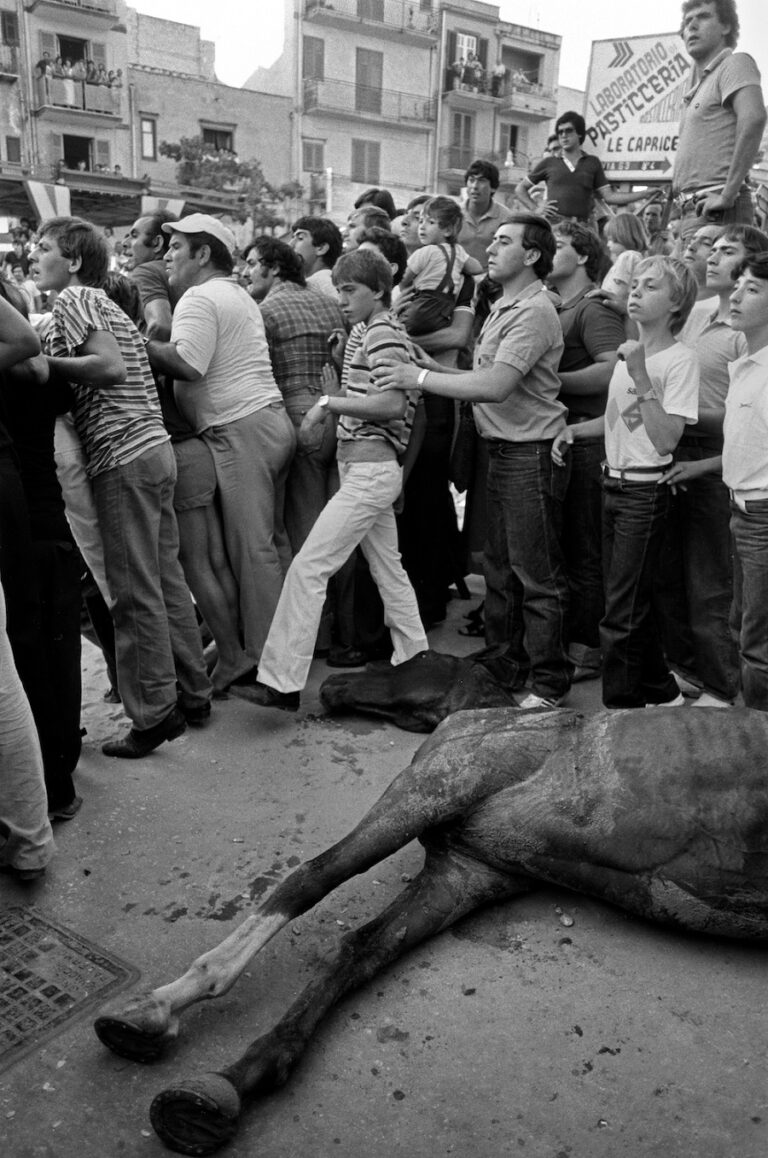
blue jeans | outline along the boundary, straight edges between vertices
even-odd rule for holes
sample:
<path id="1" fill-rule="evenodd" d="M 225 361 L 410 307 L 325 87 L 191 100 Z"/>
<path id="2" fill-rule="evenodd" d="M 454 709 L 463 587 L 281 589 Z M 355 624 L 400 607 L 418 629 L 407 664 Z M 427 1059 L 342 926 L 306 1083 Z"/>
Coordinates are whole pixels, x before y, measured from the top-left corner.
<path id="1" fill-rule="evenodd" d="M 103 543 L 107 580 L 112 597 L 118 686 L 125 710 L 137 730 L 145 730 L 161 722 L 177 704 L 177 680 L 183 702 L 191 708 L 209 702 L 212 690 L 205 663 L 193 603 L 178 560 L 178 531 L 173 504 L 176 464 L 170 441 L 151 448 L 127 464 L 102 472 L 93 478 L 93 491 Z"/>
<path id="2" fill-rule="evenodd" d="M 768 712 L 768 501 L 748 501 L 746 513 L 732 504 L 731 511 L 731 530 L 735 547 L 734 566 L 734 599 L 731 618 L 732 628 L 739 647 L 742 689 L 745 706 Z"/>
<path id="3" fill-rule="evenodd" d="M 599 625 L 604 613 L 604 593 L 602 555 L 602 502 L 601 465 L 605 457 L 605 444 L 602 438 L 576 441 L 570 449 L 571 472 L 565 499 L 563 518 L 563 547 L 570 590 L 570 602 L 568 640 L 570 644 L 581 644 L 591 649 L 600 648 Z"/>
<path id="4" fill-rule="evenodd" d="M 560 698 L 569 691 L 572 667 L 567 655 L 566 632 L 568 605 L 568 585 L 561 543 L 563 506 L 570 468 L 556 467 L 551 460 L 551 440 L 526 443 L 490 442 L 487 493 L 487 538 L 485 550 L 486 599 L 485 604 L 486 643 L 490 646 L 506 645 L 507 655 L 517 667 L 519 684 L 530 669 L 533 692 L 545 698 Z"/>
<path id="5" fill-rule="evenodd" d="M 710 475 L 689 482 L 673 496 L 661 560 L 661 570 L 656 592 L 661 619 L 664 644 L 668 661 L 687 676 L 702 684 L 705 690 L 721 699 L 733 700 L 739 691 L 739 669 L 738 652 L 729 623 L 733 594 L 732 548 L 728 492 L 720 478 Z M 676 461 L 697 461 L 721 453 L 721 445 L 706 439 L 688 440 L 684 437 L 676 452 Z"/>
<path id="6" fill-rule="evenodd" d="M 670 498 L 667 487 L 651 483 L 637 483 L 604 478 L 603 535 L 605 586 L 605 614 L 599 628 L 603 652 L 603 701 L 606 707 L 619 708 L 643 707 L 647 703 L 665 703 L 677 698 L 678 689 L 665 660 L 653 602 L 653 589 Z"/>

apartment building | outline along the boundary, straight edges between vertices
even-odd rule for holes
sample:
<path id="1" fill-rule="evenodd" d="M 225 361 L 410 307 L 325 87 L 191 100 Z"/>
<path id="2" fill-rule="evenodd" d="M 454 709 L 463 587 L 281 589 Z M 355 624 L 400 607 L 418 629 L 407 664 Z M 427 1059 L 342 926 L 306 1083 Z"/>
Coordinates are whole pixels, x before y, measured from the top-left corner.
<path id="1" fill-rule="evenodd" d="M 106 225 L 132 221 L 146 207 L 169 200 L 176 210 L 238 213 L 237 190 L 216 192 L 177 187 L 174 161 L 159 154 L 160 142 L 202 136 L 212 150 L 226 148 L 246 160 L 259 159 L 267 180 L 278 186 L 290 178 L 289 126 L 292 103 L 281 96 L 252 93 L 218 83 L 214 73 L 214 44 L 202 40 L 196 27 L 139 14 L 119 0 L 0 0 L 0 216 L 44 216 L 59 212 L 73 212 Z M 45 64 L 60 59 L 75 75 L 58 75 Z"/>
<path id="2" fill-rule="evenodd" d="M 510 192 L 527 169 L 529 157 L 540 156 L 555 109 L 560 37 L 500 21 L 499 7 L 474 0 L 285 0 L 285 45 L 281 58 L 269 69 L 258 69 L 245 84 L 250 89 L 281 94 L 294 100 L 291 149 L 295 176 L 308 191 L 309 206 L 343 221 L 357 196 L 371 185 L 386 186 L 400 205 L 422 190 L 459 193 L 465 168 L 476 156 L 496 161 L 502 173 L 502 192 Z"/>

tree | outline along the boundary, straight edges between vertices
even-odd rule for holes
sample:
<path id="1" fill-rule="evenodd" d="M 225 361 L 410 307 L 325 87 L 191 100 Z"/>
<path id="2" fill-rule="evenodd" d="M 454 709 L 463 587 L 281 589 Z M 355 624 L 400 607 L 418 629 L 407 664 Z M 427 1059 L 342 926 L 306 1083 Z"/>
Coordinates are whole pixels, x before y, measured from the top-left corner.
<path id="1" fill-rule="evenodd" d="M 276 187 L 266 180 L 259 160 L 241 161 L 233 151 L 212 148 L 201 136 L 182 139 L 178 142 L 163 141 L 159 146 L 159 153 L 177 161 L 176 178 L 180 186 L 211 190 L 236 195 L 239 208 L 252 217 L 255 232 L 273 231 L 278 226 L 285 224 L 284 213 L 287 201 L 303 198 L 303 189 L 297 181 L 289 182 Z"/>

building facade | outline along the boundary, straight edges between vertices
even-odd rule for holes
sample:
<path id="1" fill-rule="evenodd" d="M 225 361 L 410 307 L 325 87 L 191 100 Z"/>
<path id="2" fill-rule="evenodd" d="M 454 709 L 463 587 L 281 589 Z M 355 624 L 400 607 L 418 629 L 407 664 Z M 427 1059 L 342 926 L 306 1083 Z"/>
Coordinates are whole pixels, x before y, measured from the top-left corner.
<path id="1" fill-rule="evenodd" d="M 252 89 L 281 94 L 294 100 L 292 159 L 294 174 L 308 192 L 309 207 L 343 221 L 357 196 L 371 185 L 387 187 L 401 206 L 422 190 L 459 193 L 467 165 L 475 158 L 494 159 L 502 173 L 502 193 L 510 192 L 528 167 L 528 159 L 540 156 L 555 109 L 560 37 L 500 21 L 498 7 L 472 0 L 285 0 L 285 48 L 272 68 L 257 70 L 245 85 Z"/>
<path id="2" fill-rule="evenodd" d="M 291 164 L 289 147 L 291 102 L 279 96 L 255 93 L 220 84 L 215 77 L 213 44 L 202 40 L 196 27 L 139 14 L 119 0 L 0 0 L 0 216 L 41 216 L 71 211 L 103 224 L 121 224 L 135 219 L 144 205 L 171 200 L 177 208 L 237 213 L 238 193 L 180 189 L 175 180 L 176 162 L 159 154 L 159 143 L 200 136 L 212 148 L 233 151 L 243 160 L 259 159 L 266 179 L 276 186 L 289 180 Z"/>

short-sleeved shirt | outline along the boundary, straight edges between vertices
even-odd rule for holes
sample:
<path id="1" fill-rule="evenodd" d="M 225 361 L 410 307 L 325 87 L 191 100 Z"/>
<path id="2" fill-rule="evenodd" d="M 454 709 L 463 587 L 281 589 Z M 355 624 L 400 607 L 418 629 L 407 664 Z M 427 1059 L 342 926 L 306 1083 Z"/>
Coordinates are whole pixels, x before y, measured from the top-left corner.
<path id="1" fill-rule="evenodd" d="M 333 302 L 328 296 L 303 286 L 286 282 L 281 282 L 274 285 L 260 306 L 275 380 L 285 400 L 300 391 L 321 392 L 321 368 L 329 361 L 328 338 L 331 332 L 345 326 L 338 302 Z"/>
<path id="2" fill-rule="evenodd" d="M 93 476 L 131 461 L 153 447 L 168 440 L 152 373 L 139 332 L 124 312 L 100 289 L 83 286 L 68 286 L 57 296 L 46 338 L 48 352 L 55 357 L 75 357 L 92 332 L 107 331 L 115 337 L 127 371 L 124 383 L 100 387 L 72 382 L 75 400 L 73 412 L 76 429 L 86 454 L 88 475 Z"/>
<path id="3" fill-rule="evenodd" d="M 764 347 L 753 354 L 744 355 L 730 366 L 730 386 L 725 403 L 723 466 L 723 482 L 731 489 L 738 492 L 768 492 L 768 356 L 768 347 Z"/>
<path id="4" fill-rule="evenodd" d="M 761 84 L 760 73 L 752 57 L 744 53 L 735 53 L 727 47 L 708 64 L 698 81 L 694 70 L 688 87 L 683 97 L 683 107 L 673 173 L 673 189 L 677 192 L 691 191 L 711 185 L 724 183 L 728 176 L 736 140 L 736 116 L 732 106 L 732 97 L 743 88 Z"/>
<path id="5" fill-rule="evenodd" d="M 475 423 L 482 438 L 514 442 L 527 442 L 554 439 L 565 425 L 566 408 L 558 399 L 560 383 L 557 371 L 564 347 L 561 327 L 552 298 L 538 279 L 513 300 L 502 297 L 494 302 L 483 326 L 475 349 L 474 369 L 489 369 L 496 361 L 511 366 L 522 374 L 522 378 L 509 397 L 501 403 L 473 403 Z"/>
<path id="6" fill-rule="evenodd" d="M 700 374 L 699 409 L 721 409 L 724 405 L 730 382 L 729 365 L 747 352 L 746 339 L 742 333 L 733 329 L 727 320 L 718 319 L 718 301 L 716 297 L 696 302 L 678 338 L 681 342 L 695 351 L 699 362 Z"/>
<path id="7" fill-rule="evenodd" d="M 410 362 L 410 343 L 404 330 L 389 313 L 385 312 L 376 316 L 360 333 L 360 340 L 349 359 L 346 387 L 348 397 L 366 396 L 371 392 L 372 372 L 377 366 L 388 364 L 392 359 L 405 363 Z M 405 391 L 406 411 L 402 418 L 387 421 L 340 416 L 337 428 L 340 457 L 343 458 L 343 445 L 351 441 L 372 440 L 383 441 L 393 447 L 397 457 L 405 452 L 409 440 L 418 397 L 417 390 Z"/>
<path id="8" fill-rule="evenodd" d="M 672 462 L 672 454 L 660 455 L 646 432 L 642 414 L 642 405 L 638 400 L 637 389 L 625 363 L 620 360 L 614 369 L 610 384 L 605 416 L 606 458 L 609 466 L 615 469 L 629 470 L 633 467 L 663 467 Z M 687 425 L 695 423 L 698 416 L 698 363 L 695 354 L 680 342 L 675 342 L 672 346 L 646 358 L 647 372 L 652 384 L 651 394 L 659 401 L 667 414 L 683 417 Z"/>
<path id="9" fill-rule="evenodd" d="M 599 355 L 615 352 L 625 339 L 624 325 L 621 318 L 598 299 L 592 299 L 585 297 L 594 287 L 590 284 L 574 298 L 563 303 L 558 311 L 563 334 L 564 348 L 558 369 L 561 374 L 585 369 L 595 363 Z M 568 409 L 568 421 L 572 422 L 597 417 L 604 413 L 608 391 L 589 395 L 569 394 L 567 388 L 562 387 L 558 398 Z"/>
<path id="10" fill-rule="evenodd" d="M 179 296 L 169 284 L 167 267 L 164 261 L 151 261 L 137 266 L 128 274 L 138 288 L 143 309 L 151 302 L 157 300 L 167 300 L 173 309 L 178 300 Z"/>
<path id="11" fill-rule="evenodd" d="M 478 219 L 472 219 L 465 210 L 464 217 L 464 223 L 457 240 L 469 255 L 473 257 L 486 269 L 488 261 L 487 249 L 493 239 L 498 227 L 512 218 L 513 212 L 492 198 L 488 211 Z"/>
<path id="12" fill-rule="evenodd" d="M 620 296 L 626 300 L 634 278 L 636 269 L 643 257 L 638 251 L 628 249 L 623 251 L 617 258 L 603 279 L 601 285 L 602 289 Z"/>
<path id="13" fill-rule="evenodd" d="M 585 221 L 589 219 L 594 206 L 594 197 L 597 190 L 609 185 L 599 158 L 594 155 L 581 153 L 573 172 L 561 157 L 546 157 L 539 161 L 529 173 L 527 178 L 535 185 L 546 181 L 547 199 L 556 202 L 557 212 L 562 217 L 570 217 Z"/>
<path id="14" fill-rule="evenodd" d="M 307 285 L 312 289 L 319 292 L 335 301 L 338 301 L 338 294 L 336 288 L 333 283 L 332 270 L 328 268 L 320 268 L 312 274 L 307 277 Z"/>
<path id="15" fill-rule="evenodd" d="M 418 290 L 438 289 L 446 274 L 451 252 L 449 244 L 430 244 L 418 248 L 408 259 L 408 269 L 415 275 L 414 286 Z M 454 248 L 454 257 L 451 269 L 451 278 L 454 294 L 458 293 L 462 283 L 462 271 L 468 256 L 467 251 L 458 243 Z"/>
<path id="16" fill-rule="evenodd" d="M 203 376 L 196 382 L 175 382 L 175 397 L 180 412 L 196 433 L 235 421 L 282 399 L 274 378 L 262 318 L 258 306 L 242 286 L 227 278 L 214 278 L 198 286 L 193 286 L 184 293 L 174 313 L 171 339 L 181 357 Z"/>

